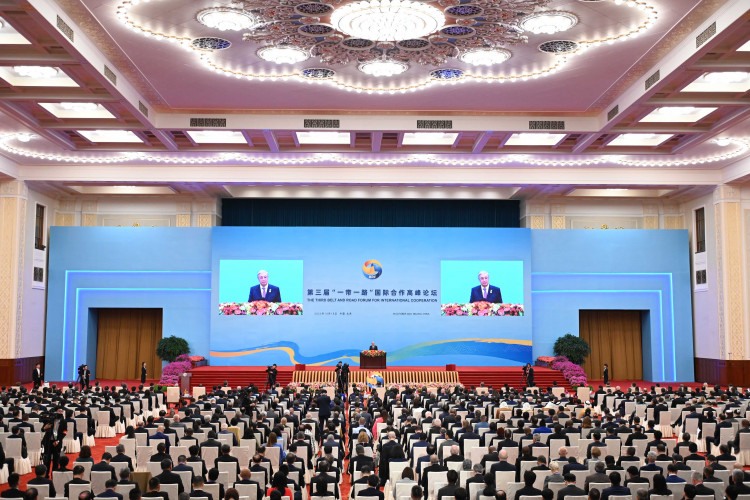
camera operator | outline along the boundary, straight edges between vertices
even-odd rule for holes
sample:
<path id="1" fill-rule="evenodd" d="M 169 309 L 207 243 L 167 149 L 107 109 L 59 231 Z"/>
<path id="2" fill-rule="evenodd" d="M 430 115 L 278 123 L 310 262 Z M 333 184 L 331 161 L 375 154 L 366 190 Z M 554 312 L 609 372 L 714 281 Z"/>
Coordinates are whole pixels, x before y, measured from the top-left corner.
<path id="1" fill-rule="evenodd" d="M 266 369 L 267 376 L 266 389 L 271 389 L 271 390 L 275 387 L 278 370 L 277 371 L 277 366 L 278 365 L 274 364 L 270 366 Z"/>

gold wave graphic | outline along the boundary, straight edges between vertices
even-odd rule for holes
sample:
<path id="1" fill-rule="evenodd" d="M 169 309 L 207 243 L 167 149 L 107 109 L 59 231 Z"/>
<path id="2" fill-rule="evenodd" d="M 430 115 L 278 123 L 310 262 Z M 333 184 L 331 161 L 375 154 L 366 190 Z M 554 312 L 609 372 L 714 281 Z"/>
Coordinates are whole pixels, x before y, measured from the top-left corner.
<path id="1" fill-rule="evenodd" d="M 518 345 L 531 346 L 533 342 L 525 340 L 469 338 L 471 339 L 451 339 L 426 342 L 412 345 L 401 349 L 409 349 L 409 350 L 426 346 L 450 343 L 461 342 L 502 343 Z M 209 351 L 211 356 L 228 358 L 233 357 L 238 357 L 261 352 L 275 350 L 280 350 L 288 354 L 291 364 L 299 364 L 295 357 L 295 353 L 292 348 L 284 346 L 276 346 L 249 350 L 226 352 Z M 311 363 L 307 363 L 311 366 L 321 366 L 327 363 L 341 359 L 348 359 L 359 363 L 359 359 L 351 356 L 341 356 L 341 357 L 319 362 Z"/>

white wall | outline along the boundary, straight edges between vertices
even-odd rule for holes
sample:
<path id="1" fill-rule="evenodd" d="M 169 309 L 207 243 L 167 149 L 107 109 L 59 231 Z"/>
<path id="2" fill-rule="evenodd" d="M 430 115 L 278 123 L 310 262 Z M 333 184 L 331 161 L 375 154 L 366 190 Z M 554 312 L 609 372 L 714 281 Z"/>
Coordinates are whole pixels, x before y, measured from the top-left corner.
<path id="1" fill-rule="evenodd" d="M 24 243 L 24 261 L 22 297 L 23 303 L 21 319 L 22 323 L 22 331 L 20 349 L 16 347 L 21 357 L 44 356 L 44 339 L 46 312 L 46 289 L 34 287 L 33 276 L 34 258 L 35 252 L 46 260 L 47 252 L 34 249 L 34 241 L 36 210 L 37 203 L 41 204 L 46 206 L 45 227 L 45 245 L 48 245 L 49 229 L 54 221 L 54 215 L 57 201 L 34 191 L 29 190 L 26 211 L 26 217 Z M 45 285 L 46 283 L 46 270 L 45 272 Z"/>

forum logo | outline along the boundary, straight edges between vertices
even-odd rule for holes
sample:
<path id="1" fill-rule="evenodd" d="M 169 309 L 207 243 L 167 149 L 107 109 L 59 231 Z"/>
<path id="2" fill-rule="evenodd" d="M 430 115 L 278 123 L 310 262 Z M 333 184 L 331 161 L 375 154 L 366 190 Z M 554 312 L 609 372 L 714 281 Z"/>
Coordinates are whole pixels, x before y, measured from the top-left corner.
<path id="1" fill-rule="evenodd" d="M 379 261 L 370 259 L 365 262 L 362 267 L 362 271 L 365 277 L 369 279 L 376 279 L 381 276 L 382 272 L 382 267 Z"/>

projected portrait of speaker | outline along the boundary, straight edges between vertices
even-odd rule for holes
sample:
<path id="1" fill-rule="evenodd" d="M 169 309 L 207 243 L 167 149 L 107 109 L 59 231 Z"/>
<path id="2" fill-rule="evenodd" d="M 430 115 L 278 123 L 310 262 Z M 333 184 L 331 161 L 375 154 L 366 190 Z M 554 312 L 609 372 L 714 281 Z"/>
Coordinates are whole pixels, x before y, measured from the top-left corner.
<path id="1" fill-rule="evenodd" d="M 479 302 L 502 303 L 502 296 L 500 288 L 489 284 L 489 273 L 483 270 L 479 272 L 478 277 L 480 285 L 472 288 L 469 302 Z"/>
<path id="2" fill-rule="evenodd" d="M 251 287 L 248 301 L 250 302 L 263 300 L 267 302 L 281 302 L 281 295 L 279 287 L 272 285 L 268 283 L 269 279 L 268 272 L 264 270 L 259 270 L 257 276 L 259 284 Z"/>

